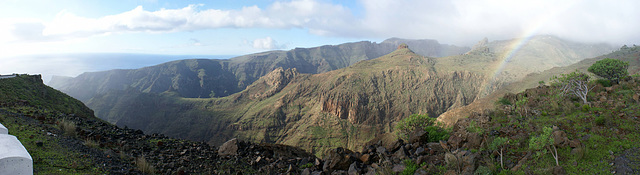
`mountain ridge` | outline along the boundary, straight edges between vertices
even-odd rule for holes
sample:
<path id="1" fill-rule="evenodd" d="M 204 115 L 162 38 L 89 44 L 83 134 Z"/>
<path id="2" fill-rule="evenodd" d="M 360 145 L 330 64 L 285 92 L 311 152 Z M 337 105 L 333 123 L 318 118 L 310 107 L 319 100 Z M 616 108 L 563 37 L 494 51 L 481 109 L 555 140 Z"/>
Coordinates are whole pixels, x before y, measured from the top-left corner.
<path id="1" fill-rule="evenodd" d="M 348 67 L 316 74 L 303 73 L 299 68 L 277 68 L 258 79 L 241 91 L 224 97 L 214 98 L 184 98 L 177 88 L 164 88 L 163 92 L 153 93 L 141 92 L 133 87 L 122 90 L 110 90 L 106 93 L 91 98 L 87 104 L 95 109 L 97 115 L 106 120 L 119 126 L 127 126 L 149 132 L 163 133 L 173 137 L 186 138 L 218 145 L 227 140 L 234 137 L 255 142 L 279 143 L 301 147 L 318 155 L 322 155 L 324 150 L 340 147 L 359 149 L 368 141 L 380 135 L 391 134 L 397 121 L 415 113 L 427 114 L 432 117 L 436 117 L 445 112 L 471 103 L 489 94 L 502 87 L 516 82 L 518 76 L 526 75 L 532 72 L 501 73 L 513 78 L 495 78 L 495 71 L 504 63 L 504 70 L 509 70 L 521 64 L 516 62 L 504 62 L 506 51 L 498 52 L 489 47 L 489 52 L 473 52 L 445 57 L 424 57 L 413 52 L 412 49 L 396 47 L 396 51 L 380 58 L 358 61 Z M 557 38 L 532 37 L 539 44 L 546 45 L 564 41 Z M 264 69 L 246 72 L 253 64 L 238 70 L 244 73 L 236 78 L 268 70 Z M 546 59 L 562 60 L 567 55 L 553 52 L 554 56 Z M 518 42 L 518 40 L 500 41 L 502 47 Z M 524 45 L 520 50 L 535 50 L 535 44 Z M 575 53 L 574 47 L 558 47 L 568 53 Z M 259 58 L 247 56 L 244 62 Z M 259 62 L 265 65 L 274 65 L 274 62 Z M 600 53 L 596 50 L 583 55 Z M 529 58 L 540 58 L 538 54 Z M 262 57 L 269 57 L 267 52 Z M 567 64 L 560 62 L 553 64 Z"/>
<path id="2" fill-rule="evenodd" d="M 328 45 L 310 48 L 296 48 L 289 51 L 271 51 L 240 56 L 225 60 L 216 59 L 208 60 L 201 59 L 197 60 L 180 60 L 138 69 L 129 69 L 84 73 L 72 79 L 56 77 L 49 82 L 54 88 L 59 89 L 82 101 L 86 102 L 94 95 L 104 93 L 112 89 L 122 90 L 130 85 L 142 92 L 149 92 L 160 93 L 171 87 L 178 90 L 181 96 L 188 97 L 208 98 L 212 91 L 219 97 L 226 96 L 240 91 L 260 77 L 279 67 L 288 68 L 295 68 L 302 73 L 320 73 L 345 67 L 360 61 L 379 57 L 392 51 L 398 45 L 390 43 L 374 43 L 367 41 L 363 41 L 336 45 Z M 423 40 L 427 42 L 418 47 L 428 47 L 437 48 L 441 45 L 433 40 Z M 444 47 L 456 48 L 461 53 L 465 53 L 468 48 L 445 45 Z M 425 49 L 424 55 L 444 56 L 437 52 L 429 52 Z M 155 75 L 155 78 L 146 78 L 144 74 Z M 209 67 L 197 66 L 204 63 Z M 180 87 L 187 87 L 187 89 L 180 90 Z M 202 88 L 196 88 L 199 83 Z M 184 64 L 180 68 L 177 64 Z M 420 44 L 419 40 L 413 43 Z"/>

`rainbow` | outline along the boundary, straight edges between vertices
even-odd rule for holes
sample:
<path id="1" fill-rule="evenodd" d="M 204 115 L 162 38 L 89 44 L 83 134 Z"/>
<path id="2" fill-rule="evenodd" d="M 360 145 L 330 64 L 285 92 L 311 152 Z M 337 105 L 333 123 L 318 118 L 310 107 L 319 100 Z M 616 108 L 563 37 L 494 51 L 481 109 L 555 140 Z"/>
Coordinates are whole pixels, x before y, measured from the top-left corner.
<path id="1" fill-rule="evenodd" d="M 534 20 L 523 30 L 517 39 L 515 39 L 508 45 L 507 50 L 501 57 L 502 59 L 494 70 L 492 77 L 488 80 L 490 81 L 484 88 L 486 93 L 490 92 L 490 87 L 498 80 L 500 75 L 503 71 L 507 64 L 530 40 L 538 34 L 540 29 L 552 19 L 559 14 L 567 10 L 574 5 L 578 1 L 567 1 L 566 3 L 560 4 L 554 8 L 550 8 L 548 12 L 540 12 L 540 15 Z"/>

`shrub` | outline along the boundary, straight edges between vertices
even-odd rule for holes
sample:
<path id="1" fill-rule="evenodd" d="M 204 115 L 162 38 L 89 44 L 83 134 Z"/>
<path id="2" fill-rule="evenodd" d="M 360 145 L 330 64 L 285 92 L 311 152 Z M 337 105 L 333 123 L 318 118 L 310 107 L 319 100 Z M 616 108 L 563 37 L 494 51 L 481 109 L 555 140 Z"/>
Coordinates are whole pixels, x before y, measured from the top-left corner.
<path id="1" fill-rule="evenodd" d="M 314 166 L 314 164 L 310 162 L 301 166 L 302 169 L 306 168 L 310 168 Z"/>
<path id="2" fill-rule="evenodd" d="M 63 131 L 65 135 L 71 136 L 75 136 L 76 134 L 76 124 L 74 122 L 63 119 L 60 121 L 59 122 L 59 126 L 62 131 Z"/>
<path id="3" fill-rule="evenodd" d="M 147 174 L 153 174 L 155 173 L 155 169 L 153 165 L 145 159 L 145 157 L 141 155 L 137 158 L 136 159 L 136 164 L 139 170 L 144 173 Z"/>
<path id="4" fill-rule="evenodd" d="M 449 135 L 447 131 L 440 127 L 435 125 L 438 125 L 435 118 L 432 118 L 427 115 L 413 114 L 408 117 L 398 122 L 396 126 L 396 130 L 398 134 L 398 136 L 404 139 L 408 139 L 408 135 L 415 130 L 420 129 L 428 132 L 428 142 L 436 142 L 440 140 L 444 140 L 448 139 Z"/>
<path id="5" fill-rule="evenodd" d="M 472 121 L 468 124 L 470 125 L 466 128 L 468 132 L 481 134 L 485 131 L 484 130 L 482 127 L 476 126 L 476 122 L 474 121 Z"/>
<path id="6" fill-rule="evenodd" d="M 88 147 L 95 148 L 97 148 L 99 145 L 99 143 L 91 139 L 86 139 L 83 144 Z"/>
<path id="7" fill-rule="evenodd" d="M 445 130 L 439 127 L 435 126 L 429 126 L 424 129 L 428 134 L 428 138 L 427 142 L 437 142 L 441 140 L 448 140 L 449 138 L 449 133 Z"/>
<path id="8" fill-rule="evenodd" d="M 553 132 L 552 128 L 548 127 L 544 127 L 543 129 L 543 133 L 542 133 L 538 136 L 533 136 L 530 138 L 529 145 L 529 149 L 537 151 L 546 148 L 550 151 L 556 162 L 556 165 L 559 166 L 557 150 L 555 146 L 553 145 L 554 141 L 552 136 L 551 138 L 552 130 Z M 538 151 L 537 155 L 541 156 Z M 545 151 L 544 150 L 543 154 L 547 152 Z"/>
<path id="9" fill-rule="evenodd" d="M 501 98 L 496 102 L 503 105 L 511 105 L 512 104 L 508 99 L 504 98 Z"/>
<path id="10" fill-rule="evenodd" d="M 606 79 L 600 79 L 596 80 L 596 83 L 600 84 L 604 87 L 611 87 L 612 85 L 611 81 L 610 81 Z"/>
<path id="11" fill-rule="evenodd" d="M 568 74 L 563 74 L 559 77 L 555 76 L 551 79 L 552 81 L 552 86 L 556 87 L 556 88 L 560 89 L 562 95 L 568 94 L 572 94 L 582 99 L 583 103 L 588 103 L 587 98 L 587 94 L 596 86 L 589 86 L 588 84 L 590 77 L 586 74 L 577 70 Z"/>
<path id="12" fill-rule="evenodd" d="M 401 174 L 404 175 L 413 175 L 415 172 L 417 170 L 422 166 L 426 165 L 426 162 L 425 162 L 421 165 L 419 165 L 415 163 L 410 159 L 407 159 L 403 161 L 404 165 L 405 165 L 405 169 L 403 170 Z"/>
<path id="13" fill-rule="evenodd" d="M 588 104 L 584 104 L 583 106 L 582 104 L 582 111 L 584 112 L 588 112 L 590 110 L 590 106 Z"/>
<path id="14" fill-rule="evenodd" d="M 500 157 L 500 164 L 502 168 L 504 168 L 503 159 L 503 151 L 505 146 L 509 143 L 509 139 L 505 137 L 497 137 L 490 143 L 489 148 L 490 149 L 498 152 L 498 153 Z"/>
<path id="15" fill-rule="evenodd" d="M 619 60 L 615 59 L 605 58 L 605 59 L 598 61 L 592 65 L 588 68 L 588 71 L 593 73 L 599 76 L 609 80 L 616 83 L 616 84 L 619 83 L 619 80 L 629 75 L 627 71 L 629 64 L 630 63 Z"/>
<path id="16" fill-rule="evenodd" d="M 490 168 L 489 168 L 485 166 L 478 166 L 478 167 L 474 173 L 474 175 L 489 175 L 493 174 Z"/>
<path id="17" fill-rule="evenodd" d="M 606 121 L 606 118 L 604 116 L 600 116 L 596 118 L 595 121 L 596 125 L 602 126 L 605 125 Z"/>

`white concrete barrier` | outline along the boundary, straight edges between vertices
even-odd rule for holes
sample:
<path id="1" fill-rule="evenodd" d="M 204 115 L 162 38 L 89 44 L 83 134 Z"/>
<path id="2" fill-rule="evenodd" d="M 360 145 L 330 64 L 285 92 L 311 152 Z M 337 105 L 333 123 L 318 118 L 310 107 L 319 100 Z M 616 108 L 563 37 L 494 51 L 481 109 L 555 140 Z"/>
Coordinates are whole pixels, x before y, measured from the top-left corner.
<path id="1" fill-rule="evenodd" d="M 0 175 L 33 175 L 33 160 L 31 156 L 18 139 L 14 136 L 6 134 L 0 134 Z"/>
<path id="2" fill-rule="evenodd" d="M 0 134 L 8 134 L 8 129 L 0 123 Z"/>

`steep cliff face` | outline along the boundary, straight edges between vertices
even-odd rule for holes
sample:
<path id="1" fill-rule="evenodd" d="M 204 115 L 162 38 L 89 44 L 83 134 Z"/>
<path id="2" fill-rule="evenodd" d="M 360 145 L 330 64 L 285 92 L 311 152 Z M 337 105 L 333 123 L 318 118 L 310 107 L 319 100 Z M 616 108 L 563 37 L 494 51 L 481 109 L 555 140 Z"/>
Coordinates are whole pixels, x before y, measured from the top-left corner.
<path id="1" fill-rule="evenodd" d="M 396 121 L 415 113 L 428 114 L 435 117 L 447 111 L 470 103 L 514 82 L 519 74 L 530 74 L 532 70 L 514 73 L 509 70 L 520 64 L 520 57 L 513 62 L 505 62 L 506 51 L 493 42 L 483 41 L 480 45 L 489 49 L 478 53 L 462 54 L 440 58 L 424 57 L 405 47 L 390 47 L 397 50 L 376 59 L 367 59 L 377 53 L 365 51 L 377 48 L 372 44 L 348 44 L 307 49 L 296 49 L 286 52 L 268 52 L 235 58 L 229 61 L 218 61 L 222 71 L 234 77 L 236 87 L 246 87 L 240 92 L 226 96 L 213 92 L 220 98 L 184 98 L 180 91 L 184 82 L 179 80 L 176 86 L 142 92 L 135 88 L 108 91 L 89 100 L 88 106 L 99 108 L 94 110 L 100 117 L 118 125 L 160 133 L 170 136 L 208 142 L 212 144 L 219 144 L 234 137 L 257 142 L 270 142 L 298 146 L 316 153 L 339 146 L 357 150 L 365 143 L 381 134 L 391 135 Z M 537 44 L 557 44 L 554 39 L 534 38 Z M 536 44 L 522 46 L 521 50 L 535 51 Z M 550 54 L 554 59 L 562 60 L 562 55 Z M 345 65 L 351 65 L 345 68 L 329 71 Z M 514 43 L 498 41 L 505 45 Z M 207 82 L 218 83 L 204 80 L 205 88 Z M 157 81 L 151 85 L 162 84 Z M 541 53 L 533 52 L 534 56 Z"/>
<path id="2" fill-rule="evenodd" d="M 295 78 L 300 74 L 296 68 L 290 69 L 286 69 L 286 70 L 281 67 L 279 67 L 259 79 L 252 84 L 248 86 L 246 90 L 241 93 L 241 96 L 248 96 L 248 98 L 252 100 L 259 99 L 264 99 L 270 97 L 279 92 L 286 86 Z"/>
<path id="3" fill-rule="evenodd" d="M 86 103 L 92 97 L 114 90 L 122 90 L 132 87 L 143 93 L 160 93 L 170 89 L 174 90 L 182 97 L 195 98 L 224 97 L 241 91 L 264 75 L 280 67 L 284 69 L 295 69 L 301 73 L 316 74 L 347 67 L 359 61 L 376 58 L 392 52 L 399 43 L 384 42 L 379 44 L 366 41 L 335 45 L 329 45 L 311 48 L 298 48 L 287 51 L 272 51 L 241 56 L 225 60 L 192 59 L 175 61 L 139 69 L 127 70 L 118 70 L 84 73 L 74 78 L 55 77 L 49 84 L 58 89 Z M 408 45 L 414 45 L 422 50 L 422 54 L 430 56 L 445 56 L 458 54 L 466 52 L 469 48 L 452 46 L 440 44 L 433 40 L 405 40 L 412 42 Z M 439 51 L 441 47 L 452 48 L 443 53 Z"/>
<path id="4" fill-rule="evenodd" d="M 437 72 L 435 67 L 437 59 L 420 56 L 404 46 L 390 54 L 376 59 L 359 62 L 347 68 L 314 75 L 300 74 L 294 69 L 278 68 L 262 77 L 241 92 L 224 98 L 208 99 L 187 99 L 176 96 L 174 91 L 158 94 L 127 92 L 118 96 L 115 105 L 105 115 L 110 117 L 109 121 L 121 126 L 126 126 L 151 132 L 159 132 L 171 136 L 206 141 L 213 144 L 219 144 L 233 137 L 256 142 L 272 142 L 298 146 L 316 153 L 339 146 L 358 150 L 365 143 L 379 135 L 392 132 L 395 122 L 414 113 L 421 113 L 436 116 L 451 108 L 465 105 L 476 99 L 486 80 L 485 76 L 477 72 L 465 71 Z M 96 96 L 89 105 L 95 105 L 112 97 Z M 111 120 L 119 116 L 128 116 L 117 120 Z"/>
<path id="5" fill-rule="evenodd" d="M 169 90 L 176 91 L 181 97 L 200 98 L 208 98 L 212 94 L 216 97 L 228 95 L 243 90 L 235 86 L 238 82 L 232 72 L 228 71 L 227 60 L 192 59 L 190 60 L 182 60 L 169 62 L 151 67 L 147 67 L 139 69 L 105 71 L 101 72 L 84 73 L 75 78 L 69 79 L 57 79 L 67 83 L 54 82 L 57 80 L 53 79 L 51 85 L 72 96 L 84 102 L 99 94 L 104 94 L 112 90 L 123 90 L 131 88 L 144 93 L 160 93 Z"/>

